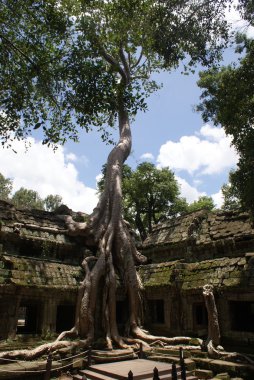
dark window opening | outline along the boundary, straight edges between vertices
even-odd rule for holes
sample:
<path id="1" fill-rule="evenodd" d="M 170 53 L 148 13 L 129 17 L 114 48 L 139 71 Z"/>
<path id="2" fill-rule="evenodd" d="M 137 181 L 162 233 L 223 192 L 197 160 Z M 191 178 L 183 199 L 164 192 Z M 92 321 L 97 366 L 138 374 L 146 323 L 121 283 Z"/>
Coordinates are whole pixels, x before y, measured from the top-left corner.
<path id="1" fill-rule="evenodd" d="M 58 333 L 67 330 L 69 330 L 74 326 L 75 322 L 75 306 L 73 305 L 59 305 L 57 308 L 56 327 L 56 332 Z"/>
<path id="2" fill-rule="evenodd" d="M 230 304 L 231 325 L 231 329 L 235 331 L 237 331 L 254 332 L 254 301 L 250 302 L 246 301 L 231 301 Z"/>
<path id="3" fill-rule="evenodd" d="M 38 326 L 38 305 L 29 304 L 31 305 L 29 305 L 25 304 L 20 306 L 18 313 L 17 332 L 17 334 L 34 334 L 39 333 L 37 326 Z"/>
<path id="4" fill-rule="evenodd" d="M 165 324 L 164 307 L 164 300 L 149 300 L 148 302 L 148 306 L 150 317 L 151 323 Z"/>
<path id="5" fill-rule="evenodd" d="M 206 307 L 204 303 L 195 303 L 197 304 L 193 304 L 193 316 L 194 326 L 197 327 L 207 327 L 208 325 L 208 318 L 207 311 Z"/>

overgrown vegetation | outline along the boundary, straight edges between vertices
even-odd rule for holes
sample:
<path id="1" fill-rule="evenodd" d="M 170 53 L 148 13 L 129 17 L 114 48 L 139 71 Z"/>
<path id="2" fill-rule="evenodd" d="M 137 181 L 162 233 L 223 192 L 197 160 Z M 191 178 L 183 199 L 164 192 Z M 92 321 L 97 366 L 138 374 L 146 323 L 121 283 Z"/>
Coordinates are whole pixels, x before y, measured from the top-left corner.
<path id="1" fill-rule="evenodd" d="M 243 209 L 250 210 L 254 215 L 254 172 L 253 168 L 254 156 L 254 83 L 253 79 L 254 75 L 254 40 L 250 40 L 243 36 L 237 36 L 237 51 L 243 55 L 239 62 L 220 68 L 216 67 L 204 72 L 200 73 L 200 80 L 198 84 L 203 90 L 201 98 L 202 102 L 199 107 L 205 121 L 211 120 L 217 125 L 221 125 L 224 129 L 227 135 L 232 136 L 232 143 L 236 149 L 239 155 L 239 160 L 236 170 L 230 173 L 230 182 L 229 186 L 222 189 L 226 197 L 226 207 L 228 207 L 229 194 L 235 206 L 240 204 Z M 249 6 L 253 10 L 251 3 L 247 2 L 246 14 L 251 24 L 254 25 L 253 18 L 253 13 L 248 13 Z"/>
<path id="2" fill-rule="evenodd" d="M 37 209 L 49 211 L 54 211 L 62 204 L 62 200 L 61 196 L 57 195 L 53 195 L 51 194 L 46 197 L 43 200 L 36 191 L 22 187 L 13 194 L 12 193 L 13 185 L 13 181 L 9 178 L 5 178 L 0 172 L 0 199 L 2 200 L 9 201 L 14 204 L 17 208 L 26 209 Z"/>
<path id="3" fill-rule="evenodd" d="M 18 1 L 6 0 L 0 3 L 1 22 L 0 39 L 0 76 L 1 80 L 0 99 L 1 112 L 0 119 L 0 130 L 2 142 L 8 144 L 13 138 L 22 139 L 37 129 L 42 129 L 45 144 L 63 143 L 68 139 L 78 140 L 79 127 L 87 131 L 94 127 L 99 129 L 104 140 L 110 141 L 110 126 L 118 125 L 119 140 L 108 156 L 104 190 L 97 205 L 87 223 L 77 223 L 68 215 L 66 221 L 70 234 L 83 235 L 87 244 L 94 252 L 94 256 L 85 259 L 82 264 L 86 275 L 80 285 L 74 329 L 62 333 L 54 343 L 43 345 L 32 351 L 0 354 L 9 357 L 22 357 L 31 359 L 50 349 L 54 351 L 64 347 L 89 346 L 94 339 L 95 323 L 95 307 L 100 284 L 103 283 L 101 301 L 101 319 L 108 348 L 124 347 L 128 344 L 149 343 L 159 340 L 142 329 L 141 281 L 136 272 L 135 265 L 146 261 L 137 251 L 122 213 L 122 168 L 131 151 L 131 132 L 130 121 L 138 112 L 147 109 L 146 98 L 159 87 L 151 75 L 160 70 L 173 71 L 183 60 L 186 70 L 193 68 L 199 62 L 208 66 L 218 58 L 227 38 L 227 26 L 224 16 L 226 7 L 230 1 L 190 0 L 185 1 L 117 0 L 82 0 L 44 1 L 24 0 Z M 129 303 L 129 316 L 126 328 L 130 336 L 120 336 L 116 319 L 116 277 L 121 278 Z M 160 337 L 161 343 L 190 342 L 190 337 L 174 338 Z M 75 341 L 63 340 L 67 336 L 77 337 Z"/>

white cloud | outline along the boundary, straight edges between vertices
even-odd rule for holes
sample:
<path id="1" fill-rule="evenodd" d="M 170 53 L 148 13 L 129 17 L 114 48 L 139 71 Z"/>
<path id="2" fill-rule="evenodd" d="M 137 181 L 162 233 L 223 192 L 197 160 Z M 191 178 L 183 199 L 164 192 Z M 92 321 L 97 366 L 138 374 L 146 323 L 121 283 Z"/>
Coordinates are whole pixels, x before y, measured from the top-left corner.
<path id="1" fill-rule="evenodd" d="M 152 153 L 145 153 L 141 155 L 140 159 L 149 160 L 154 160 L 154 157 Z"/>
<path id="2" fill-rule="evenodd" d="M 75 162 L 76 160 L 77 162 L 77 156 L 73 153 L 67 153 L 66 156 L 66 160 Z"/>
<path id="3" fill-rule="evenodd" d="M 197 187 L 203 184 L 203 181 L 199 179 L 194 179 L 193 182 L 193 184 Z"/>
<path id="4" fill-rule="evenodd" d="M 210 126 L 209 124 L 205 124 L 205 125 L 201 127 L 200 132 L 197 132 L 197 135 L 202 137 L 202 136 L 208 139 L 209 140 L 218 142 L 226 137 L 224 130 L 222 128 L 214 127 Z"/>
<path id="5" fill-rule="evenodd" d="M 221 207 L 223 203 L 223 199 L 224 201 L 223 196 L 221 189 L 219 192 L 211 195 L 212 198 L 216 206 L 216 208 L 221 208 Z"/>
<path id="6" fill-rule="evenodd" d="M 96 190 L 86 186 L 78 179 L 78 172 L 73 162 L 67 161 L 75 161 L 76 157 L 73 153 L 66 154 L 63 147 L 59 146 L 56 152 L 49 148 L 34 140 L 34 138 L 30 138 L 26 140 L 31 146 L 26 152 L 23 141 L 13 141 L 12 148 L 18 153 L 16 154 L 10 149 L 5 149 L 0 146 L 0 172 L 6 177 L 13 179 L 13 183 L 14 191 L 18 190 L 21 186 L 37 191 L 43 198 L 50 194 L 58 194 L 63 197 L 63 202 L 75 211 L 81 211 L 91 213 L 97 202 Z"/>
<path id="7" fill-rule="evenodd" d="M 83 164 L 86 168 L 87 167 L 89 162 L 88 158 L 84 155 L 78 156 L 75 154 L 71 152 L 67 152 L 65 156 L 67 161 L 70 161 Z"/>
<path id="8" fill-rule="evenodd" d="M 184 179 L 180 177 L 176 176 L 176 178 L 180 186 L 180 192 L 182 197 L 186 198 L 187 202 L 190 203 L 195 202 L 193 201 L 198 200 L 199 197 L 207 194 L 204 192 L 199 192 L 196 188 L 192 186 Z"/>
<path id="9" fill-rule="evenodd" d="M 238 160 L 237 154 L 235 150 L 231 145 L 231 139 L 225 135 L 224 129 L 213 127 L 205 124 L 195 136 L 182 136 L 178 142 L 168 141 L 161 146 L 159 155 L 157 159 L 158 165 L 160 167 L 165 167 L 167 166 L 177 171 L 186 171 L 190 174 L 206 174 L 210 175 L 220 173 L 235 166 Z"/>

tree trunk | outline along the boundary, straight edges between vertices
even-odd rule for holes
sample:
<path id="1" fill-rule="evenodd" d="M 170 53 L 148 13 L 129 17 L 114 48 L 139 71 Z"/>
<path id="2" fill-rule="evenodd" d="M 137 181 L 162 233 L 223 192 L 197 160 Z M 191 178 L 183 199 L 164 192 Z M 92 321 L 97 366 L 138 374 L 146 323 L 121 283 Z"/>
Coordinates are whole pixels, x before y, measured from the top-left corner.
<path id="1" fill-rule="evenodd" d="M 65 218 L 70 234 L 84 236 L 88 245 L 93 247 L 93 251 L 96 251 L 95 255 L 84 259 L 82 265 L 85 271 L 85 277 L 79 288 L 76 310 L 75 326 L 69 331 L 62 332 L 54 343 L 40 346 L 31 351 L 23 350 L 12 353 L 1 353 L 0 357 L 17 357 L 25 359 L 32 359 L 50 350 L 54 352 L 60 348 L 68 346 L 68 342 L 70 347 L 85 347 L 91 344 L 94 338 L 95 324 L 95 308 L 100 285 L 103 281 L 102 318 L 102 323 L 105 333 L 107 348 L 112 349 L 114 344 L 119 347 L 123 348 L 127 347 L 126 343 L 136 344 L 142 342 L 154 342 L 159 340 L 165 343 L 188 343 L 191 338 L 185 337 L 170 338 L 153 336 L 141 329 L 142 317 L 142 283 L 136 271 L 135 263 L 145 263 L 146 259 L 137 252 L 134 242 L 130 234 L 128 225 L 124 221 L 122 213 L 122 167 L 131 150 L 131 134 L 128 113 L 120 96 L 119 101 L 119 130 L 120 138 L 118 143 L 108 156 L 105 180 L 105 187 L 97 206 L 93 211 L 88 223 L 76 223 L 69 215 Z M 116 279 L 117 275 L 121 279 L 129 301 L 129 314 L 128 328 L 132 338 L 119 336 L 116 318 Z M 81 340 L 73 342 L 61 340 L 67 336 L 79 337 Z"/>
<path id="2" fill-rule="evenodd" d="M 213 286 L 208 284 L 206 284 L 203 288 L 203 294 L 205 301 L 208 317 L 208 337 L 206 343 L 205 341 L 205 345 L 207 349 L 211 356 L 213 356 L 213 354 L 216 350 L 220 343 L 220 332 L 217 309 L 213 292 Z"/>
<path id="3" fill-rule="evenodd" d="M 137 206 L 136 205 L 137 211 L 136 209 L 135 220 L 135 224 L 139 232 L 142 242 L 147 238 L 147 234 L 143 223 L 141 217 L 140 212 Z"/>
<path id="4" fill-rule="evenodd" d="M 245 355 L 234 352 L 226 352 L 222 346 L 220 346 L 220 330 L 219 325 L 218 314 L 214 296 L 213 291 L 213 286 L 208 284 L 203 286 L 203 294 L 205 301 L 206 306 L 208 315 L 208 337 L 205 343 L 205 347 L 210 357 L 224 360 L 235 361 L 254 365 L 254 361 Z"/>

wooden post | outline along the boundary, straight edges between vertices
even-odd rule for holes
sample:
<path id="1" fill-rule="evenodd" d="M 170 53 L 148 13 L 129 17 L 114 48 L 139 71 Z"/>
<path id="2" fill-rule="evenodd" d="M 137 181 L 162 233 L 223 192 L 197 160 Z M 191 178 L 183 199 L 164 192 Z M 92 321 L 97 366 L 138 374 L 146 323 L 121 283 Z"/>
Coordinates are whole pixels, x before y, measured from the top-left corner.
<path id="1" fill-rule="evenodd" d="M 172 380 L 177 380 L 177 372 L 176 365 L 174 362 L 172 365 Z"/>
<path id="2" fill-rule="evenodd" d="M 90 345 L 88 348 L 87 365 L 89 368 L 91 365 L 91 361 L 92 349 Z"/>
<path id="3" fill-rule="evenodd" d="M 153 371 L 153 380 L 160 380 L 159 375 L 158 369 L 155 367 Z"/>
<path id="4" fill-rule="evenodd" d="M 181 380 L 186 380 L 186 369 L 184 359 L 184 355 L 182 347 L 180 347 L 179 352 L 180 361 L 181 371 Z"/>
<path id="5" fill-rule="evenodd" d="M 139 345 L 139 353 L 138 357 L 141 359 L 144 357 L 143 352 L 143 345 L 142 341 Z"/>
<path id="6" fill-rule="evenodd" d="M 181 364 L 181 380 L 186 380 L 186 369 L 184 359 L 182 359 Z"/>
<path id="7" fill-rule="evenodd" d="M 128 374 L 128 380 L 133 380 L 133 372 L 130 370 Z"/>
<path id="8" fill-rule="evenodd" d="M 183 350 L 181 346 L 179 349 L 179 355 L 180 361 L 183 360 Z"/>
<path id="9" fill-rule="evenodd" d="M 44 380 L 50 380 L 50 377 L 52 365 L 52 355 L 50 351 L 49 352 L 47 359 L 46 366 L 46 370 Z"/>

